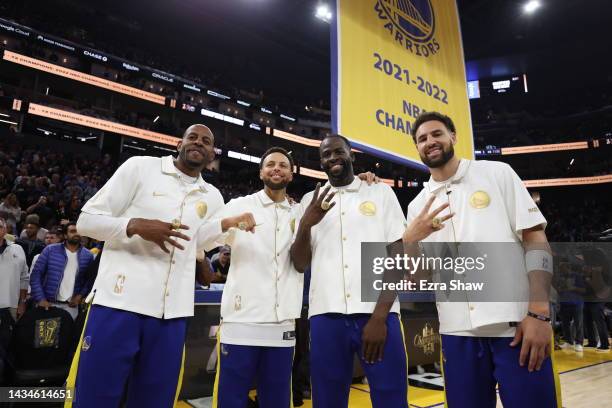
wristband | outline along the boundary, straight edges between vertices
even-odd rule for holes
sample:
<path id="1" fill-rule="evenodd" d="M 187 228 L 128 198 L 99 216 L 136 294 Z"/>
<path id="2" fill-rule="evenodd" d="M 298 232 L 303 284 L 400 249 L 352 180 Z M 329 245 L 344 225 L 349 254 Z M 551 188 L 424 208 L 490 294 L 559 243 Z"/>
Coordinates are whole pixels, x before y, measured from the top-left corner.
<path id="1" fill-rule="evenodd" d="M 535 270 L 542 270 L 553 274 L 553 259 L 552 255 L 548 252 L 543 250 L 528 250 L 525 255 L 525 264 L 528 273 Z"/>
<path id="2" fill-rule="evenodd" d="M 547 322 L 551 322 L 551 318 L 546 316 L 537 314 L 530 311 L 528 311 L 527 314 L 527 316 L 537 319 L 541 321 Z"/>

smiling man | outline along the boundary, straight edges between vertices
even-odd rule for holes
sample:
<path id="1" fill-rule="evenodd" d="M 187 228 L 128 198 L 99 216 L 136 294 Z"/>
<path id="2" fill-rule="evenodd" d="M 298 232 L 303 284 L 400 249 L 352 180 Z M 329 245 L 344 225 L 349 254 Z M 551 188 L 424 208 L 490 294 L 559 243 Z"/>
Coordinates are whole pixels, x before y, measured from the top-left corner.
<path id="1" fill-rule="evenodd" d="M 552 272 L 552 258 L 544 230 L 546 222 L 521 180 L 511 167 L 501 162 L 460 159 L 453 153 L 457 138 L 453 121 L 445 115 L 435 112 L 427 112 L 417 117 L 412 129 L 412 135 L 421 159 L 430 169 L 431 177 L 417 197 L 409 204 L 407 220 L 409 225 L 403 236 L 404 245 L 413 248 L 420 242 L 459 243 L 463 242 L 508 243 L 502 250 L 509 261 L 502 274 L 510 274 L 511 287 L 503 287 L 507 291 L 513 289 L 520 299 L 503 302 L 496 301 L 484 302 L 453 302 L 440 300 L 437 304 L 442 342 L 443 366 L 447 407 L 470 407 L 495 408 L 497 399 L 496 384 L 504 407 L 512 408 L 561 407 L 560 391 L 550 356 L 552 334 L 548 297 Z"/>
<path id="2" fill-rule="evenodd" d="M 215 216 L 224 204 L 219 190 L 202 180 L 201 172 L 214 157 L 214 136 L 208 127 L 198 124 L 188 127 L 178 145 L 178 157 L 133 157 L 120 166 L 108 182 L 83 207 L 77 226 L 81 234 L 105 242 L 97 278 L 92 291 L 93 299 L 78 351 L 75 356 L 68 381 L 68 388 L 76 385 L 73 407 L 118 407 L 127 383 L 127 407 L 172 407 L 178 395 L 179 375 L 186 332 L 186 318 L 193 314 L 196 252 L 214 247 L 222 232 L 239 225 L 246 230 L 252 230 L 254 223 L 249 213 L 220 220 Z"/>
<path id="3" fill-rule="evenodd" d="M 370 386 L 370 397 L 374 408 L 407 408 L 407 362 L 399 314 L 399 304 L 397 300 L 375 302 L 361 302 L 361 242 L 393 242 L 400 239 L 405 227 L 404 216 L 399 203 L 392 189 L 384 183 L 368 185 L 353 174 L 354 156 L 349 142 L 343 137 L 335 135 L 324 138 L 319 149 L 321 166 L 330 180 L 321 192 L 318 184 L 316 190 L 305 195 L 299 207 L 299 226 L 290 253 L 296 269 L 302 272 L 310 265 L 311 275 L 309 306 L 311 349 L 311 374 L 313 406 L 317 408 L 347 408 L 355 352 L 359 355 Z"/>
<path id="4" fill-rule="evenodd" d="M 287 200 L 286 188 L 293 178 L 293 159 L 285 149 L 274 146 L 263 154 L 260 164 L 260 178 L 264 184 L 263 189 L 256 193 L 231 200 L 222 211 L 222 217 L 248 211 L 252 213 L 257 226 L 252 233 L 234 229 L 225 235 L 225 242 L 231 246 L 232 258 L 221 302 L 221 314 L 219 366 L 214 389 L 213 407 L 226 408 L 241 408 L 245 406 L 251 386 L 256 383 L 258 403 L 263 408 L 289 408 L 291 404 L 291 373 L 295 342 L 295 319 L 300 317 L 302 302 L 303 275 L 297 272 L 292 265 L 289 253 L 295 222 L 295 209 Z"/>

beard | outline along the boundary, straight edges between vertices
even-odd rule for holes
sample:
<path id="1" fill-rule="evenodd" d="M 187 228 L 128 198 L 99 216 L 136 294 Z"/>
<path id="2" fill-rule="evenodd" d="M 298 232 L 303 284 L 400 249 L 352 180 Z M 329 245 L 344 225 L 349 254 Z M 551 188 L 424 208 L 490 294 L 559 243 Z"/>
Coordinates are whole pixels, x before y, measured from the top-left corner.
<path id="1" fill-rule="evenodd" d="M 442 148 L 442 153 L 440 157 L 436 159 L 430 159 L 425 155 L 420 155 L 421 159 L 425 165 L 430 168 L 438 168 L 444 165 L 454 157 L 454 146 L 451 144 L 449 148 L 447 149 Z"/>
<path id="2" fill-rule="evenodd" d="M 199 167 L 208 165 L 208 160 L 206 156 L 204 155 L 201 160 L 193 160 L 189 158 L 189 156 L 188 152 L 184 149 L 179 152 L 179 155 L 182 160 L 189 168 L 194 169 L 199 168 Z"/>
<path id="3" fill-rule="evenodd" d="M 288 186 L 289 182 L 290 181 L 284 180 L 283 180 L 279 182 L 273 182 L 271 178 L 264 178 L 263 181 L 264 185 L 270 189 L 275 191 L 284 189 Z"/>
<path id="4" fill-rule="evenodd" d="M 352 172 L 352 163 L 347 160 L 341 160 L 338 164 L 342 165 L 342 171 L 336 174 L 332 173 L 332 169 L 333 165 L 328 165 L 323 169 L 329 178 L 340 180 L 347 178 Z"/>
<path id="5" fill-rule="evenodd" d="M 80 236 L 76 236 L 67 240 L 67 241 L 69 244 L 74 245 L 80 244 L 81 240 L 81 238 Z"/>

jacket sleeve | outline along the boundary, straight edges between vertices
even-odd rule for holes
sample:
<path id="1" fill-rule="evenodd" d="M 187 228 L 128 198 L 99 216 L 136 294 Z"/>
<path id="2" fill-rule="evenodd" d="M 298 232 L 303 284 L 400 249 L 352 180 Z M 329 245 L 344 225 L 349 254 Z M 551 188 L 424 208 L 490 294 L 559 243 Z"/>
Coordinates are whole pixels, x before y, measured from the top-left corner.
<path id="1" fill-rule="evenodd" d="M 31 273 L 30 278 L 31 295 L 36 303 L 46 299 L 44 292 L 43 284 L 48 268 L 49 255 L 51 247 L 46 247 L 42 252 L 37 260 Z"/>
<path id="2" fill-rule="evenodd" d="M 81 267 L 79 265 L 79 270 L 77 278 L 76 278 L 74 294 L 76 295 L 78 294 L 84 297 L 86 297 L 90 290 L 93 284 L 93 280 L 89 279 L 91 275 L 89 270 L 94 262 L 93 256 L 87 249 L 81 248 L 81 256 L 86 258 Z"/>

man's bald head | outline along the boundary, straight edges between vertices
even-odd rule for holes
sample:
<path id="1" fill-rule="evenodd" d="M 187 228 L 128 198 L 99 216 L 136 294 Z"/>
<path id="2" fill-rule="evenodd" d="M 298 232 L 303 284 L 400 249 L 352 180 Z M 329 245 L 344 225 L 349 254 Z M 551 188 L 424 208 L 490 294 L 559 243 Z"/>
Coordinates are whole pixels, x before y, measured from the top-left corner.
<path id="1" fill-rule="evenodd" d="M 209 136 L 213 138 L 213 143 L 214 141 L 214 137 L 213 133 L 210 129 L 210 128 L 203 124 L 194 124 L 190 126 L 185 130 L 185 131 L 182 138 L 184 140 L 190 133 L 203 134 L 209 135 Z"/>

